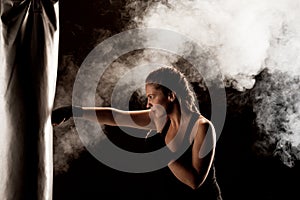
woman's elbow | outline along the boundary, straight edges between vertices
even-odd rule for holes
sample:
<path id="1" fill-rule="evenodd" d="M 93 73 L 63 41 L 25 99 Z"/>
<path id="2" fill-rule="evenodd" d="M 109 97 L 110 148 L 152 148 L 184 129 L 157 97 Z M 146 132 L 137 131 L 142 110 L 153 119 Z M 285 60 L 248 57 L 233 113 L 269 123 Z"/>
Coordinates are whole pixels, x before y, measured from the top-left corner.
<path id="1" fill-rule="evenodd" d="M 196 190 L 198 188 L 197 184 L 193 184 L 189 185 L 192 190 Z"/>
<path id="2" fill-rule="evenodd" d="M 197 178 L 199 179 L 196 179 L 189 184 L 189 187 L 194 190 L 196 190 L 202 186 L 205 180 L 206 179 L 201 178 Z"/>

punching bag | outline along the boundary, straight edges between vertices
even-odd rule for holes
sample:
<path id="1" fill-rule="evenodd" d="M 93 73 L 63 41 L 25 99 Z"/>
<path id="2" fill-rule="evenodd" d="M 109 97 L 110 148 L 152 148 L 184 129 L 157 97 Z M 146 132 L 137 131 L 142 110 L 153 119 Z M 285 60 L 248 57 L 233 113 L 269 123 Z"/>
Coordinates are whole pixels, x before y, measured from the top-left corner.
<path id="1" fill-rule="evenodd" d="M 52 0 L 1 0 L 1 20 L 0 27 L 1 35 L 0 40 L 1 46 L 0 51 L 1 55 L 0 60 L 0 128 L 1 132 L 0 137 L 0 200 L 52 200 L 53 174 L 53 148 L 52 143 L 53 135 L 53 131 L 51 123 L 51 113 L 54 101 L 57 75 L 58 53 L 59 26 L 58 11 L 58 1 Z"/>

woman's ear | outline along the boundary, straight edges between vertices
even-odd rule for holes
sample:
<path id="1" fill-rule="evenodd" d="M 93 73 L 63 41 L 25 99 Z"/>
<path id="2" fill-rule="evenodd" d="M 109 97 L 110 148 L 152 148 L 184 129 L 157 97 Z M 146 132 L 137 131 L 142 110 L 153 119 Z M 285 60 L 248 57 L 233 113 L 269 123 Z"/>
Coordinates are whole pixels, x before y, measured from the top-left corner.
<path id="1" fill-rule="evenodd" d="M 176 98 L 176 94 L 174 92 L 170 92 L 172 93 L 169 93 L 168 98 L 170 102 L 174 102 L 174 101 Z"/>

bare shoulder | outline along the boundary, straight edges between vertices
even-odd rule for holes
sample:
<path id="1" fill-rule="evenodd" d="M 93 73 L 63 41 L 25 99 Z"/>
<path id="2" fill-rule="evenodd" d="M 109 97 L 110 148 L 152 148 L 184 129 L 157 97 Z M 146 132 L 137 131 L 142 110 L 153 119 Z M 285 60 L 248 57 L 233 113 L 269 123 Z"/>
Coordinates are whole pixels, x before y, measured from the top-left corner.
<path id="1" fill-rule="evenodd" d="M 211 121 L 202 115 L 199 115 L 199 117 L 197 120 L 197 121 L 194 126 L 194 148 L 196 152 L 199 152 L 201 148 L 201 146 L 205 145 L 205 148 L 203 149 L 206 149 L 206 147 L 213 147 L 215 144 L 215 133 L 213 125 Z"/>
<path id="2" fill-rule="evenodd" d="M 198 130 L 197 132 L 199 133 L 199 132 L 203 134 L 205 134 L 208 129 L 212 124 L 209 119 L 208 119 L 204 116 L 200 114 L 196 122 L 195 126 L 196 126 Z"/>
<path id="3" fill-rule="evenodd" d="M 199 116 L 196 123 L 195 122 L 194 128 L 197 129 L 196 133 L 201 135 L 202 135 L 202 137 L 206 135 L 208 132 L 211 136 L 215 137 L 215 128 L 212 122 L 204 116 L 203 115 L 199 115 Z"/>
<path id="4" fill-rule="evenodd" d="M 199 126 L 207 126 L 211 123 L 210 120 L 207 119 L 207 118 L 200 114 L 197 121 Z"/>
<path id="5" fill-rule="evenodd" d="M 202 115 L 199 115 L 199 117 L 196 124 L 195 123 L 195 127 L 197 127 L 196 136 L 203 139 L 208 133 L 209 137 L 212 137 L 212 139 L 215 139 L 216 135 L 214 126 L 212 122 L 208 119 Z"/>
<path id="6" fill-rule="evenodd" d="M 191 140 L 196 138 L 202 140 L 200 139 L 204 138 L 209 127 L 210 123 L 210 122 L 207 118 L 200 114 L 199 114 L 198 118 L 197 118 L 195 123 L 193 129 L 191 136 Z"/>

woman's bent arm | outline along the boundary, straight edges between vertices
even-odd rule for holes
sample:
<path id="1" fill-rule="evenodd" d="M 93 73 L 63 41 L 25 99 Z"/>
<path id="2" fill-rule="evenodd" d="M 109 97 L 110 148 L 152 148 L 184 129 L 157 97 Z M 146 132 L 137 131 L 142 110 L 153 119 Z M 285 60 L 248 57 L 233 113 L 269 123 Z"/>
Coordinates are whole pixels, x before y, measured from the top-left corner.
<path id="1" fill-rule="evenodd" d="M 196 189 L 202 185 L 206 178 L 208 174 L 211 167 L 214 156 L 215 150 L 215 137 L 214 133 L 206 134 L 208 125 L 207 123 L 200 123 L 194 139 L 192 151 L 192 162 L 189 164 L 184 164 L 177 160 L 169 163 L 168 166 L 169 168 L 175 176 L 179 180 L 193 189 Z M 210 149 L 208 153 L 204 158 L 200 158 L 200 150 L 203 145 L 206 145 L 206 149 Z M 207 134 L 208 138 L 205 144 L 204 139 Z"/>

